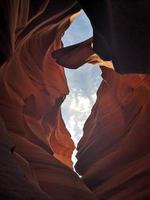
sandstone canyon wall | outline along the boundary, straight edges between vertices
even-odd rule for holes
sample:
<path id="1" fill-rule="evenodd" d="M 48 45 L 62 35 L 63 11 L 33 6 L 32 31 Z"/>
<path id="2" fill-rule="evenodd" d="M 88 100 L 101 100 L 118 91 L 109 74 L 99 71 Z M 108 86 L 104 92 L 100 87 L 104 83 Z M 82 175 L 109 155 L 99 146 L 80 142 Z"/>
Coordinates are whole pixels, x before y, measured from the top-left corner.
<path id="1" fill-rule="evenodd" d="M 0 50 L 1 54 L 0 83 L 0 117 L 1 115 L 0 132 L 0 199 L 6 199 L 16 200 L 23 199 L 27 200 L 34 199 L 90 199 L 95 199 L 91 192 L 72 170 L 71 156 L 74 149 L 74 145 L 62 119 L 60 107 L 68 91 L 66 79 L 63 68 L 58 65 L 51 56 L 51 52 L 62 46 L 61 38 L 65 30 L 69 25 L 73 14 L 79 11 L 79 5 L 74 1 L 70 1 L 46 0 L 39 1 L 35 0 L 5 0 L 0 2 L 1 14 L 1 34 Z"/>
<path id="2" fill-rule="evenodd" d="M 104 61 L 94 53 L 91 47 L 92 39 L 71 47 L 62 49 L 61 37 L 71 22 L 73 15 L 81 9 L 75 0 L 4 0 L 0 2 L 0 14 L 1 18 L 0 31 L 0 49 L 1 55 L 0 60 L 1 64 L 0 73 L 0 198 L 4 200 L 32 200 L 37 199 L 46 200 L 50 199 L 59 200 L 92 200 L 96 199 L 109 200 L 150 200 L 150 125 L 149 121 L 150 105 L 150 79 L 149 75 L 139 74 L 120 75 L 108 68 L 113 68 L 112 63 Z M 63 66 L 68 66 L 75 69 L 86 62 L 97 63 L 105 67 L 101 67 L 103 80 L 97 94 L 97 100 L 87 121 L 84 128 L 84 134 L 78 146 L 78 161 L 76 165 L 76 170 L 82 177 L 81 179 L 73 172 L 72 167 L 71 156 L 74 149 L 74 145 L 62 119 L 60 107 L 68 92 L 67 84 Z"/>
<path id="3" fill-rule="evenodd" d="M 121 75 L 114 71 L 112 62 L 103 60 L 94 53 L 91 47 L 91 39 L 81 43 L 55 51 L 54 56 L 59 63 L 65 67 L 76 69 L 86 62 L 101 64 L 102 76 L 103 80 L 97 93 L 97 100 L 88 119 L 85 124 L 83 132 L 83 136 L 80 141 L 77 148 L 78 151 L 77 156 L 78 161 L 75 166 L 76 170 L 82 177 L 82 179 L 98 198 L 98 199 L 119 200 L 123 200 L 127 199 L 132 200 L 148 200 L 150 197 L 150 128 L 149 122 L 150 118 L 149 114 L 150 110 L 150 76 L 143 74 L 135 74 Z M 82 57 L 76 59 L 79 53 L 81 54 L 82 51 Z"/>
<path id="4" fill-rule="evenodd" d="M 133 74 L 127 75 L 120 75 L 111 69 L 102 68 L 102 74 L 103 80 L 97 94 L 97 100 L 87 121 L 84 127 L 84 134 L 78 145 L 78 153 L 77 155 L 78 161 L 75 167 L 78 173 L 82 175 L 82 179 L 87 185 L 96 195 L 98 199 L 117 200 L 123 200 L 127 199 L 132 200 L 146 200 L 150 199 L 150 121 L 150 76 L 148 75 Z"/>

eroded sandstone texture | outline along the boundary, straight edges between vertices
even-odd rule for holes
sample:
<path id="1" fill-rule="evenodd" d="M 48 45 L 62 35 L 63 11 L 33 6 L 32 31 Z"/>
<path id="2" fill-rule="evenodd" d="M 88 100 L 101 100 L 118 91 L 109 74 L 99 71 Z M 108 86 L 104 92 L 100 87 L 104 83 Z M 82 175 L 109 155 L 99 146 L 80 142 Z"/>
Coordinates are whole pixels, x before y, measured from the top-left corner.
<path id="1" fill-rule="evenodd" d="M 87 121 L 84 127 L 84 134 L 78 145 L 78 149 L 76 169 L 81 176 L 82 174 L 82 179 L 95 194 L 99 199 L 116 200 L 123 200 L 127 199 L 132 200 L 146 200 L 150 199 L 150 114 L 150 75 L 140 75 L 136 74 L 128 75 L 120 75 L 110 69 L 102 68 L 102 74 L 103 80 L 97 94 L 97 100 Z"/>
<path id="2" fill-rule="evenodd" d="M 103 60 L 94 53 L 91 47 L 92 38 L 80 44 L 68 48 L 62 49 L 61 38 L 64 32 L 71 22 L 72 16 L 81 9 L 75 0 L 2 0 L 0 3 L 0 60 L 1 64 L 0 73 L 0 199 L 7 200 L 51 200 L 92 200 L 96 199 L 115 200 L 150 200 L 150 121 L 150 76 L 142 74 L 120 75 L 111 69 L 113 67 L 111 62 Z M 103 81 L 98 91 L 97 100 L 87 121 L 84 128 L 84 135 L 78 146 L 78 161 L 76 165 L 77 172 L 82 176 L 82 181 L 72 170 L 71 155 L 74 149 L 74 145 L 62 119 L 60 108 L 61 104 L 68 93 L 68 89 L 63 67 L 68 65 L 71 68 L 77 68 L 85 62 L 98 63 L 102 66 L 102 73 Z M 149 1 L 144 1 L 146 5 Z M 130 59 L 125 61 L 130 63 Z"/>
<path id="3" fill-rule="evenodd" d="M 77 155 L 78 161 L 75 167 L 77 172 L 82 176 L 82 179 L 95 194 L 99 199 L 118 200 L 123 200 L 127 199 L 132 200 L 145 200 L 150 199 L 150 124 L 149 122 L 150 118 L 149 114 L 150 110 L 150 75 L 136 74 L 120 75 L 111 69 L 109 68 L 113 68 L 112 63 L 104 61 L 93 53 L 89 40 L 85 42 L 55 51 L 54 56 L 61 65 L 71 68 L 77 68 L 85 62 L 97 63 L 108 67 L 101 67 L 103 80 L 97 93 L 97 100 L 88 119 L 85 124 L 83 136 L 78 145 L 78 153 Z M 82 58 L 76 60 L 73 56 L 77 56 L 79 52 L 82 52 Z M 68 55 L 73 59 L 66 59 Z"/>
<path id="4" fill-rule="evenodd" d="M 0 125 L 0 199 L 6 200 L 8 199 L 15 200 L 26 199 L 24 200 L 37 199 L 55 199 L 59 200 L 84 199 L 90 200 L 95 199 L 91 192 L 72 170 L 71 156 L 74 149 L 74 145 L 62 119 L 60 107 L 68 91 L 64 69 L 57 64 L 51 56 L 51 52 L 62 46 L 61 42 L 61 38 L 64 32 L 69 25 L 72 15 L 79 11 L 79 5 L 74 1 L 70 1 L 46 0 L 2 0 L 0 3 L 1 12 L 0 37 L 1 66 L 0 71 L 0 114 L 1 118 Z"/>

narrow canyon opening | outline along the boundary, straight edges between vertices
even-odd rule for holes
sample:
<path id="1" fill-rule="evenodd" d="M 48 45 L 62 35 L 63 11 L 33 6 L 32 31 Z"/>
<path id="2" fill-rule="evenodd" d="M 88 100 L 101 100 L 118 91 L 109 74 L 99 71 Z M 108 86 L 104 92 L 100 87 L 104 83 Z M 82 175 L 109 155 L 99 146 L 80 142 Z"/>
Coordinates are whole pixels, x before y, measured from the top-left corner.
<path id="1" fill-rule="evenodd" d="M 96 100 L 96 93 L 102 79 L 101 78 L 100 74 L 101 72 L 99 66 L 90 64 L 87 63 L 78 69 L 74 70 L 65 68 L 65 72 L 69 89 L 69 94 L 62 105 L 62 113 L 66 126 L 70 133 L 73 141 L 76 147 L 79 141 L 83 134 L 83 129 L 85 122 L 89 116 L 91 112 L 91 110 Z M 81 11 L 79 16 L 73 22 L 65 33 L 63 38 L 62 39 L 64 46 L 67 46 L 75 44 L 83 41 L 89 38 L 93 35 L 91 25 L 84 11 Z M 75 149 L 72 156 L 73 166 L 77 161 L 76 156 L 77 150 Z"/>

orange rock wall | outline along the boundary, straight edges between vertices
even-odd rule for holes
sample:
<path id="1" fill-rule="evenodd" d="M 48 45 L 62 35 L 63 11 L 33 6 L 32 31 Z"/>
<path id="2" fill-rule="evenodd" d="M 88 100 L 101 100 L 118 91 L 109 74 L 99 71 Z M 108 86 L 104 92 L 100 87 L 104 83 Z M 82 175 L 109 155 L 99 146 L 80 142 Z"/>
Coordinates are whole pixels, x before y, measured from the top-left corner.
<path id="1" fill-rule="evenodd" d="M 150 198 L 150 122 L 150 75 L 120 75 L 112 70 L 102 67 L 102 74 L 103 80 L 97 93 L 97 100 L 87 121 L 84 127 L 84 134 L 78 145 L 78 152 L 77 156 L 78 160 L 76 167 L 77 172 L 82 175 L 82 179 L 87 185 L 96 195 L 99 199 L 116 200 L 123 200 L 127 199 L 132 200 L 145 200 Z"/>
<path id="2" fill-rule="evenodd" d="M 0 72 L 0 198 L 4 200 L 22 200 L 33 199 L 46 200 L 50 199 L 57 200 L 92 200 L 96 199 L 119 200 L 148 200 L 150 197 L 150 126 L 149 120 L 150 106 L 150 79 L 149 75 L 120 75 L 110 69 L 102 67 L 102 74 L 103 80 L 97 94 L 97 100 L 87 121 L 84 128 L 84 134 L 78 146 L 78 161 L 76 165 L 77 172 L 82 176 L 82 180 L 71 170 L 72 166 L 71 157 L 74 147 L 71 137 L 64 124 L 61 114 L 60 106 L 68 92 L 66 78 L 64 74 L 64 70 L 59 64 L 66 66 L 69 61 L 70 68 L 76 68 L 85 62 L 109 64 L 101 60 L 96 56 L 91 48 L 91 40 L 87 40 L 86 42 L 58 51 L 57 50 L 62 47 L 61 38 L 64 32 L 71 22 L 71 16 L 80 10 L 79 5 L 73 0 L 66 1 L 66 0 L 52 0 L 4 0 L 0 2 L 0 18 L 2 22 L 0 25 L 0 61 L 1 65 Z M 58 65 L 50 54 L 55 51 L 53 55 L 58 61 Z M 81 50 L 83 52 L 82 57 L 79 58 Z"/>
<path id="3" fill-rule="evenodd" d="M 2 19 L 1 34 L 0 51 L 2 54 L 0 73 L 0 114 L 1 118 L 0 129 L 0 196 L 3 200 L 38 199 L 74 200 L 79 199 L 83 199 L 90 200 L 95 199 L 91 192 L 72 170 L 72 164 L 71 157 L 74 147 L 71 137 L 64 124 L 61 114 L 60 106 L 68 93 L 68 89 L 66 79 L 63 68 L 55 62 L 50 53 L 62 46 L 61 39 L 64 32 L 70 24 L 70 17 L 80 9 L 75 1 L 65 1 L 51 0 L 44 0 L 40 1 L 28 0 L 23 1 L 19 0 L 7 0 L 0 3 Z"/>
<path id="4" fill-rule="evenodd" d="M 47 151 L 57 157 L 64 162 L 66 162 L 68 166 L 71 166 L 70 160 L 72 152 L 74 148 L 70 135 L 66 129 L 61 116 L 60 106 L 68 92 L 67 82 L 64 73 L 64 69 L 57 64 L 51 57 L 51 52 L 56 49 L 62 46 L 60 41 L 63 33 L 69 24 L 69 14 L 73 14 L 77 9 L 74 3 L 67 4 L 59 10 L 54 9 L 58 3 L 45 3 L 46 8 L 41 15 L 37 12 L 38 17 L 36 15 L 31 19 L 27 18 L 25 22 L 17 22 L 21 18 L 25 17 L 23 11 L 17 10 L 18 7 L 22 7 L 28 11 L 28 17 L 30 16 L 29 7 L 31 2 L 10 1 L 9 9 L 11 13 L 15 15 L 8 21 L 10 28 L 13 24 L 15 19 L 16 25 L 16 30 L 10 30 L 10 38 L 12 34 L 16 41 L 11 41 L 11 45 L 15 46 L 12 52 L 8 62 L 4 62 L 3 66 L 1 67 L 0 76 L 1 91 L 0 96 L 0 107 L 1 115 L 5 121 L 7 129 L 12 133 L 11 135 L 23 136 L 35 144 L 39 145 Z M 14 6 L 18 15 L 13 12 Z M 23 30 L 18 30 L 18 34 L 16 33 L 19 28 Z M 58 18 L 63 16 L 61 20 Z M 68 8 L 69 13 L 66 13 Z M 62 13 L 58 13 L 62 10 Z"/>

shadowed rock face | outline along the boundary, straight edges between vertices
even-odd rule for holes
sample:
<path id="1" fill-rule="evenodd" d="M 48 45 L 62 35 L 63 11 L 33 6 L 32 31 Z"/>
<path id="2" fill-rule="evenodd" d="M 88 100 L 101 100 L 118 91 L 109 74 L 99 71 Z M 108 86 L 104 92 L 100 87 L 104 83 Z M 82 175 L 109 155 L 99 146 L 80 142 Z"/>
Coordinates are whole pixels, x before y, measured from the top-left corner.
<path id="1" fill-rule="evenodd" d="M 97 56 L 91 47 L 92 39 L 86 41 L 68 48 L 62 48 L 61 38 L 64 32 L 70 24 L 73 15 L 81 9 L 75 0 L 70 0 L 47 0 L 4 0 L 0 2 L 0 17 L 1 21 L 0 28 L 0 51 L 1 55 L 0 60 L 1 64 L 0 73 L 0 188 L 0 198 L 4 200 L 28 200 L 33 199 L 46 200 L 50 199 L 57 200 L 92 200 L 96 199 L 119 200 L 146 200 L 150 198 L 150 146 L 150 139 L 149 135 L 150 131 L 149 115 L 150 111 L 150 79 L 149 75 L 140 74 L 128 75 L 120 75 L 111 69 L 113 67 L 112 63 L 102 59 L 103 55 Z M 78 161 L 76 165 L 77 172 L 82 176 L 82 181 L 72 170 L 71 156 L 74 149 L 74 145 L 62 119 L 60 108 L 61 104 L 68 93 L 68 89 L 63 66 L 75 69 L 86 62 L 97 63 L 107 67 L 102 67 L 102 74 L 103 80 L 97 94 L 97 100 L 87 121 L 84 128 L 84 134 L 78 146 Z"/>
<path id="2" fill-rule="evenodd" d="M 109 62 L 103 61 L 100 57 L 96 56 L 93 57 L 93 52 L 89 43 L 89 41 L 82 43 L 55 51 L 54 56 L 61 65 L 71 68 L 77 68 L 85 62 L 96 63 L 107 67 L 101 67 L 103 80 L 97 93 L 97 100 L 88 119 L 85 124 L 84 129 L 84 133 L 78 145 L 78 151 L 77 155 L 78 161 L 75 167 L 77 172 L 82 176 L 82 179 L 90 189 L 94 192 L 98 199 L 119 200 L 123 200 L 127 199 L 132 200 L 141 200 L 150 198 L 150 134 L 149 116 L 150 108 L 150 76 L 142 74 L 135 74 L 121 75 L 112 70 L 113 65 Z M 65 59 L 68 55 L 69 51 L 69 58 L 78 55 L 78 51 L 83 52 L 83 57 L 77 60 L 75 59 Z"/>
<path id="3" fill-rule="evenodd" d="M 51 52 L 62 47 L 61 38 L 64 32 L 70 24 L 72 15 L 79 11 L 79 7 L 75 1 L 65 1 L 60 2 L 56 0 L 41 0 L 43 1 L 31 0 L 24 1 L 16 0 L 0 1 L 1 15 L 0 33 L 1 37 L 0 46 L 1 57 L 0 80 L 0 117 L 1 115 L 0 131 L 0 198 L 4 200 L 37 199 L 45 200 L 49 199 L 64 200 L 68 199 L 71 200 L 81 199 L 92 200 L 96 198 L 72 170 L 72 165 L 71 156 L 74 149 L 74 145 L 62 119 L 60 107 L 68 91 L 66 79 L 63 68 L 55 62 L 51 56 Z"/>
<path id="4" fill-rule="evenodd" d="M 150 106 L 150 76 L 146 75 L 120 75 L 110 69 L 102 68 L 102 74 L 103 80 L 97 94 L 97 100 L 87 121 L 84 127 L 84 134 L 78 145 L 78 153 L 77 155 L 78 161 L 75 167 L 78 173 L 82 175 L 82 179 L 88 186 L 100 199 L 119 200 L 123 200 L 127 199 L 134 200 L 150 199 L 150 128 L 149 118 Z"/>
<path id="5" fill-rule="evenodd" d="M 57 62 L 66 67 L 67 66 L 74 69 L 80 67 L 85 62 L 98 63 L 107 67 L 101 67 L 103 80 L 97 94 L 97 100 L 88 119 L 85 124 L 83 136 L 78 145 L 78 153 L 77 155 L 78 161 L 75 167 L 77 172 L 82 176 L 82 179 L 87 185 L 96 195 L 99 199 L 120 200 L 128 199 L 133 200 L 150 199 L 150 145 L 150 127 L 149 123 L 150 101 L 150 75 L 138 74 L 121 75 L 112 70 L 112 63 L 104 61 L 98 56 L 93 57 L 93 51 L 91 47 L 91 40 L 86 40 L 88 41 L 55 51 L 54 56 L 57 60 Z M 82 57 L 77 60 L 73 58 L 78 57 L 79 52 L 82 52 Z M 66 59 L 67 57 L 72 59 Z"/>
<path id="6" fill-rule="evenodd" d="M 145 0 L 139 0 L 133 1 L 127 0 L 123 2 L 119 0 L 95 0 L 94 3 L 92 1 L 87 3 L 87 1 L 83 0 L 78 0 L 88 16 L 91 22 L 93 29 L 93 47 L 95 52 L 102 58 L 106 60 L 112 60 L 116 71 L 120 73 L 150 73 L 150 61 L 149 57 L 150 47 L 150 41 L 149 37 L 150 33 L 150 22 L 149 24 L 150 16 L 150 5 L 149 1 Z"/>

